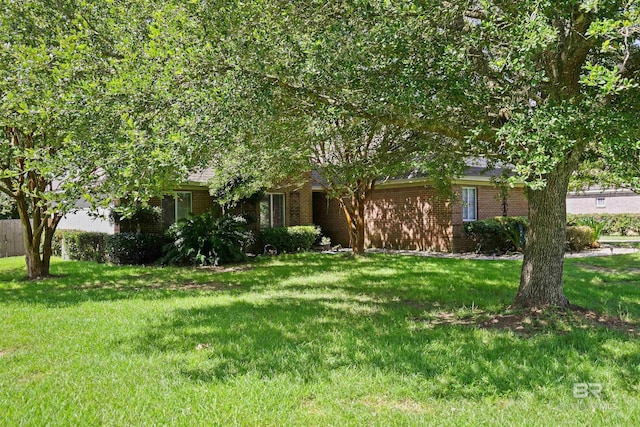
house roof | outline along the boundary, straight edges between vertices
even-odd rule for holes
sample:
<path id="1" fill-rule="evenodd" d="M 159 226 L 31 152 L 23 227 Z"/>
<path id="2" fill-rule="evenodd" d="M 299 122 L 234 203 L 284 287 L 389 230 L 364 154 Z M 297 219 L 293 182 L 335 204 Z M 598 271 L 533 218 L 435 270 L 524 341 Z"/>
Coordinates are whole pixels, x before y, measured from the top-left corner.
<path id="1" fill-rule="evenodd" d="M 463 176 L 458 179 L 462 181 L 475 179 L 488 180 L 500 176 L 507 170 L 508 173 L 511 168 L 500 167 L 488 169 L 488 165 L 486 160 L 481 158 L 471 158 L 466 160 L 467 168 Z M 383 181 L 386 184 L 391 184 L 412 181 L 428 181 L 430 176 L 426 173 L 418 170 L 413 170 L 402 175 L 388 178 Z M 326 180 L 316 171 L 312 171 L 312 189 L 318 191 L 323 190 L 323 184 L 326 184 Z"/>
<path id="2" fill-rule="evenodd" d="M 188 179 L 188 183 L 207 184 L 208 182 L 214 175 L 212 168 L 206 168 L 201 170 L 195 171 L 189 174 Z"/>

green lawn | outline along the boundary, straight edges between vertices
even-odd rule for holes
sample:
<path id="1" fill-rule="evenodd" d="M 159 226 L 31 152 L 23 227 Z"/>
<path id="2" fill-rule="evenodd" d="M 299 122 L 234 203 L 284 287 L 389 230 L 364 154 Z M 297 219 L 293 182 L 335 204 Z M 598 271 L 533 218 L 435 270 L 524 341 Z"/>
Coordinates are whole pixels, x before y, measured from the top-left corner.
<path id="1" fill-rule="evenodd" d="M 640 319 L 640 255 L 567 260 L 566 292 L 572 303 L 602 312 L 615 319 L 631 323 L 632 332 L 595 326 L 586 319 L 555 315 L 525 323 L 521 330 L 480 327 L 509 304 L 518 286 L 519 261 L 480 261 L 377 255 L 355 260 L 338 255 L 305 254 L 259 260 L 245 269 L 224 272 L 196 269 L 122 267 L 55 260 L 51 271 L 58 277 L 42 281 L 25 281 L 23 258 L 0 259 L 0 425 L 339 425 L 640 425 L 640 347 L 636 324 Z M 601 384 L 601 397 L 574 398 L 575 383 Z"/>

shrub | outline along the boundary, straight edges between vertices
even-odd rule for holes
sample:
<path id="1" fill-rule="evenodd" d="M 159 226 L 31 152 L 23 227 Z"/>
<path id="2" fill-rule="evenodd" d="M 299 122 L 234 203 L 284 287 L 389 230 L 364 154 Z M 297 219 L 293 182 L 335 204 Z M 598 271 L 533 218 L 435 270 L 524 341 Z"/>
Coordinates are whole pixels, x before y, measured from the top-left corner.
<path id="1" fill-rule="evenodd" d="M 463 227 L 465 232 L 466 236 L 475 242 L 477 252 L 488 253 L 503 253 L 511 251 L 518 251 L 523 250 L 526 242 L 527 219 L 523 217 L 496 217 L 484 220 L 465 223 Z"/>
<path id="2" fill-rule="evenodd" d="M 60 238 L 53 239 L 59 242 L 52 245 L 54 251 L 61 255 L 65 252 L 69 259 L 75 260 L 101 262 L 106 262 L 106 241 L 108 234 L 104 233 L 68 230 L 59 233 Z"/>
<path id="3" fill-rule="evenodd" d="M 201 215 L 191 217 L 173 225 L 168 232 L 171 242 L 164 247 L 165 254 L 161 262 L 168 264 L 216 265 L 224 263 L 246 261 L 245 247 L 253 242 L 253 234 L 248 228 L 246 219 L 241 216 L 227 216 L 219 217 L 215 212 L 208 212 Z"/>
<path id="4" fill-rule="evenodd" d="M 121 231 L 130 232 L 141 232 L 160 223 L 162 219 L 161 208 L 154 206 L 143 206 L 139 204 L 136 204 L 132 206 L 117 206 L 111 211 L 110 218 L 111 221 L 119 225 Z M 125 211 L 128 215 L 124 215 Z"/>
<path id="5" fill-rule="evenodd" d="M 107 259 L 115 264 L 129 264 L 140 265 L 151 264 L 162 258 L 162 248 L 169 241 L 166 237 L 160 234 L 154 233 L 141 233 L 125 232 L 107 236 L 107 240 L 106 251 Z"/>
<path id="6" fill-rule="evenodd" d="M 319 227 L 311 225 L 309 226 L 300 226 L 284 227 L 268 228 L 261 231 L 259 240 L 262 245 L 271 245 L 280 253 L 286 252 L 291 253 L 310 250 L 315 241 L 320 237 L 321 233 Z"/>
<path id="7" fill-rule="evenodd" d="M 605 223 L 602 227 L 601 233 L 607 235 L 626 235 L 630 233 L 636 234 L 640 234 L 640 215 L 634 214 L 571 214 L 567 216 L 567 223 L 569 226 L 580 225 L 587 225 L 591 226 L 595 223 Z"/>
<path id="8" fill-rule="evenodd" d="M 593 217 L 587 217 L 576 219 L 576 225 L 585 226 L 589 226 L 592 230 L 592 235 L 590 245 L 592 247 L 599 247 L 598 241 L 600 238 L 603 231 L 607 225 L 607 220 L 599 220 Z"/>
<path id="9" fill-rule="evenodd" d="M 593 234 L 594 232 L 592 228 L 587 226 L 568 226 L 566 232 L 566 242 L 565 246 L 567 250 L 574 252 L 583 251 L 591 246 Z"/>

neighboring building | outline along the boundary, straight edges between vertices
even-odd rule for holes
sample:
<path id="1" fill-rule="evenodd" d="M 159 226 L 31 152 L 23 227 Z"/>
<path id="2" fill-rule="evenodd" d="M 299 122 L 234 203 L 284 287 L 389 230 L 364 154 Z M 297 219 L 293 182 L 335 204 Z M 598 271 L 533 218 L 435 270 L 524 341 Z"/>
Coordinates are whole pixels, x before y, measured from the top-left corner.
<path id="1" fill-rule="evenodd" d="M 99 232 L 110 234 L 115 232 L 114 224 L 110 221 L 109 217 L 110 211 L 107 209 L 100 209 L 93 212 L 88 203 L 79 200 L 76 204 L 77 210 L 64 216 L 60 221 L 58 225 L 58 229 L 66 229 Z"/>
<path id="2" fill-rule="evenodd" d="M 636 214 L 640 214 L 640 195 L 628 189 L 617 189 L 611 188 L 607 189 L 603 189 L 595 187 L 591 187 L 585 190 L 569 193 L 566 200 L 567 208 L 567 213 L 572 214 L 621 214 L 625 213 Z"/>
<path id="3" fill-rule="evenodd" d="M 497 172 L 483 174 L 484 168 L 478 167 L 470 167 L 464 177 L 454 181 L 452 191 L 455 196 L 453 201 L 440 194 L 425 175 L 409 175 L 377 184 L 366 209 L 366 246 L 376 248 L 461 252 L 473 250 L 474 244 L 464 236 L 463 222 L 480 220 L 503 215 L 516 216 L 527 216 L 528 205 L 522 186 L 518 186 L 510 191 L 506 199 L 502 197 L 502 193 L 490 180 Z M 332 244 L 349 245 L 349 235 L 346 220 L 338 202 L 327 198 L 317 176 L 313 188 L 313 222 L 321 227 L 324 235 L 328 235 L 332 240 Z"/>

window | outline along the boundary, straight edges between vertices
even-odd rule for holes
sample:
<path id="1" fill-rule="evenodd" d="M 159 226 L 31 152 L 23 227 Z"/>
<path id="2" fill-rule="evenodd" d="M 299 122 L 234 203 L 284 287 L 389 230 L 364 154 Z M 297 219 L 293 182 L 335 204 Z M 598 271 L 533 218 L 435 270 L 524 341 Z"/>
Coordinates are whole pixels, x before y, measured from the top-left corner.
<path id="1" fill-rule="evenodd" d="M 596 207 L 599 208 L 603 208 L 606 206 L 605 199 L 604 197 L 597 197 L 596 200 Z"/>
<path id="2" fill-rule="evenodd" d="M 284 194 L 265 194 L 260 203 L 260 227 L 264 228 L 281 227 L 285 226 L 285 198 Z"/>
<path id="3" fill-rule="evenodd" d="M 462 189 L 463 221 L 477 221 L 477 189 L 470 187 L 463 187 Z"/>
<path id="4" fill-rule="evenodd" d="M 163 226 L 166 228 L 180 220 L 189 216 L 192 211 L 192 196 L 191 192 L 177 192 L 173 195 L 168 195 L 163 198 L 162 203 L 162 218 Z"/>

